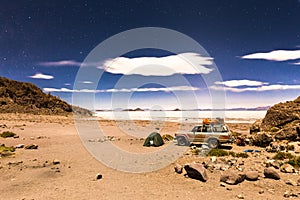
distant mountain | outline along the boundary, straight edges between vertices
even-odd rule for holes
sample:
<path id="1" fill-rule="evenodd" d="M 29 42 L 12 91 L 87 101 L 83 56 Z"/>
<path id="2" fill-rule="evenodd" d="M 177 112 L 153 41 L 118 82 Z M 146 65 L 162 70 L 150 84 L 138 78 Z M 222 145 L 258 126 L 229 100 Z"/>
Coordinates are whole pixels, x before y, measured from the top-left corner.
<path id="1" fill-rule="evenodd" d="M 65 114 L 74 112 L 80 114 L 87 115 L 91 115 L 92 113 L 85 109 L 78 107 L 73 106 L 73 107 L 66 102 L 50 94 L 46 94 L 38 87 L 31 83 L 21 82 L 2 77 L 0 77 L 0 113 L 22 113 L 45 114 Z"/>
<path id="2" fill-rule="evenodd" d="M 144 111 L 144 110 L 140 108 L 135 108 L 137 109 L 125 109 L 122 111 Z"/>
<path id="3" fill-rule="evenodd" d="M 263 107 L 245 108 L 240 108 L 216 109 L 209 109 L 211 108 L 205 109 L 184 109 L 182 110 L 178 108 L 171 110 L 159 110 L 143 109 L 139 108 L 133 109 L 125 109 L 119 108 L 111 110 L 100 110 L 102 109 L 96 110 L 97 112 L 106 111 L 265 111 L 269 109 L 271 107 L 269 106 L 265 106 Z"/>

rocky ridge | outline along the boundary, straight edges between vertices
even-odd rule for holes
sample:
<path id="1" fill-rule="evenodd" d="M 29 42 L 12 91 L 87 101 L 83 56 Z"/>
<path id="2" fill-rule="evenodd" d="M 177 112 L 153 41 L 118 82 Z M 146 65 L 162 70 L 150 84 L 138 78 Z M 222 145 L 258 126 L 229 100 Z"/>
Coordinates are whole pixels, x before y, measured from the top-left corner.
<path id="1" fill-rule="evenodd" d="M 21 113 L 44 114 L 67 114 L 73 112 L 86 115 L 91 115 L 91 112 L 85 109 L 77 107 L 73 107 L 66 102 L 53 95 L 43 93 L 43 91 L 32 83 L 28 83 L 11 80 L 0 76 L 0 113 Z"/>

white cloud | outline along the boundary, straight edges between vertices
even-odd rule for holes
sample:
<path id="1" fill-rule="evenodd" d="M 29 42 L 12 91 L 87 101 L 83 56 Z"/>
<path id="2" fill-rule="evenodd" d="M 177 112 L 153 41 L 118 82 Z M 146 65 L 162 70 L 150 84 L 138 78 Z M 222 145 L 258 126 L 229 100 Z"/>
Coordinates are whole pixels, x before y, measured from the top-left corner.
<path id="1" fill-rule="evenodd" d="M 242 56 L 241 58 L 246 59 L 261 59 L 273 61 L 284 61 L 300 59 L 300 50 L 273 50 L 275 51 L 260 53 L 256 53 Z"/>
<path id="2" fill-rule="evenodd" d="M 164 92 L 183 91 L 193 91 L 200 90 L 200 89 L 195 87 L 189 86 L 174 86 L 176 87 L 160 88 L 130 88 L 128 89 L 124 88 L 118 89 L 112 88 L 114 89 L 98 90 L 93 90 L 87 89 L 77 90 L 65 88 L 43 88 L 44 92 L 63 92 L 80 93 L 78 92 L 85 93 L 102 93 L 111 92 L 109 93 L 118 92 Z"/>
<path id="3" fill-rule="evenodd" d="M 89 62 L 91 63 L 83 62 L 79 62 L 72 60 L 62 60 L 60 61 L 41 62 L 37 64 L 39 65 L 42 66 L 52 67 L 59 66 L 75 66 L 79 67 L 92 66 L 98 67 L 99 66 L 103 63 L 101 62 Z"/>
<path id="4" fill-rule="evenodd" d="M 215 82 L 215 84 L 222 85 L 229 87 L 233 87 L 246 86 L 261 86 L 267 84 L 267 83 L 259 81 L 247 80 L 228 80 L 230 81 L 226 81 L 220 82 L 221 81 Z"/>
<path id="5" fill-rule="evenodd" d="M 42 62 L 38 63 L 39 65 L 44 66 L 81 66 L 82 63 L 81 62 L 77 62 L 73 60 L 64 60 L 60 61 L 56 61 L 46 62 Z"/>
<path id="6" fill-rule="evenodd" d="M 105 61 L 102 67 L 98 67 L 110 73 L 117 74 L 132 75 L 155 76 L 169 76 L 175 74 L 206 74 L 210 73 L 213 69 L 205 67 L 213 64 L 212 58 L 208 57 L 204 57 L 198 54 L 194 53 L 181 53 L 183 54 L 174 55 L 163 57 L 146 57 L 132 58 L 120 57 L 112 59 Z M 192 63 L 197 64 L 193 67 Z"/>
<path id="7" fill-rule="evenodd" d="M 47 75 L 40 73 L 36 73 L 35 75 L 29 76 L 30 78 L 37 79 L 48 79 L 46 80 L 52 79 L 55 77 L 51 75 Z"/>
<path id="8" fill-rule="evenodd" d="M 299 62 L 293 63 L 295 65 L 300 65 L 300 60 Z"/>
<path id="9" fill-rule="evenodd" d="M 261 92 L 266 91 L 283 90 L 300 90 L 300 85 L 287 85 L 275 84 L 273 85 L 265 85 L 257 87 L 251 87 L 241 88 L 218 86 L 211 86 L 210 89 L 217 90 L 223 90 L 233 92 L 243 92 L 252 91 Z"/>
<path id="10" fill-rule="evenodd" d="M 94 82 L 88 81 L 80 81 L 80 83 L 87 84 L 92 84 Z"/>
<path id="11" fill-rule="evenodd" d="M 70 86 L 72 84 L 68 83 L 63 84 L 66 86 Z"/>

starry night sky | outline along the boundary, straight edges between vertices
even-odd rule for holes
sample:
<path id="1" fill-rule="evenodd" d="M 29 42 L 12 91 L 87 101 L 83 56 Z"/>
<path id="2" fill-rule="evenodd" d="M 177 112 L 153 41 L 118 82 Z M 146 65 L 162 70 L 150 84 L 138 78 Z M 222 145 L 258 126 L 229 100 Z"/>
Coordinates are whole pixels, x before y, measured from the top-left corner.
<path id="1" fill-rule="evenodd" d="M 68 1 L 64 0 L 42 1 L 32 0 L 25 1 L 17 0 L 13 1 L 3 0 L 0 9 L 0 76 L 2 76 L 21 81 L 31 82 L 42 88 L 67 88 L 71 90 L 80 65 L 60 65 L 46 66 L 42 63 L 65 61 L 81 63 L 93 48 L 106 39 L 120 32 L 139 27 L 162 27 L 172 29 L 188 35 L 202 45 L 213 59 L 219 70 L 224 81 L 247 80 L 261 82 L 257 85 L 222 85 L 227 87 L 227 107 L 250 107 L 270 105 L 277 102 L 293 99 L 300 95 L 300 57 L 278 61 L 271 59 L 245 59 L 240 57 L 256 53 L 271 52 L 277 50 L 287 50 L 290 55 L 300 49 L 300 0 L 249 0 L 245 1 L 235 0 L 211 0 L 161 1 L 157 0 L 147 1 L 140 0 L 130 1 L 103 0 L 99 1 Z M 169 98 L 163 92 L 137 92 L 134 96 L 138 97 L 131 106 L 137 106 L 146 107 L 151 101 L 151 96 L 162 96 L 160 104 L 164 105 L 163 101 Z M 168 56 L 167 52 L 156 50 L 143 50 L 129 53 L 125 56 L 131 58 L 143 56 L 156 57 Z M 122 75 L 107 73 L 99 88 L 112 88 L 116 82 Z M 101 103 L 97 104 L 97 108 L 109 108 L 111 92 L 99 93 L 96 98 L 101 99 Z M 51 93 L 71 102 L 72 92 L 53 92 Z M 49 79 L 41 78 L 33 78 L 37 73 L 54 77 Z M 191 85 L 196 86 L 193 82 L 198 75 L 184 75 L 191 81 Z M 254 88 L 249 90 L 232 90 L 233 86 L 237 89 Z M 261 89 L 260 86 L 270 86 L 269 89 Z M 166 105 L 176 107 L 169 101 Z M 207 102 L 203 102 L 203 107 L 208 106 Z M 132 79 L 138 77 L 132 74 Z M 197 93 L 201 99 L 201 92 Z"/>

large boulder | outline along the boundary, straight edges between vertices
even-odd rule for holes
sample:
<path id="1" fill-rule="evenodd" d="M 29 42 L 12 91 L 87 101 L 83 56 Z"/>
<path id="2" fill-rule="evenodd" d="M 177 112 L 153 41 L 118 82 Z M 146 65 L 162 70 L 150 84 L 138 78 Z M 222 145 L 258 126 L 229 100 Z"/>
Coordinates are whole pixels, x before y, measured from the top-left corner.
<path id="1" fill-rule="evenodd" d="M 296 129 L 296 127 L 291 126 L 287 126 L 289 127 L 286 127 L 282 129 L 277 132 L 276 131 L 275 138 L 275 139 L 284 140 L 295 141 L 298 135 Z"/>
<path id="2" fill-rule="evenodd" d="M 300 120 L 300 102 L 298 101 L 299 97 L 294 101 L 288 101 L 284 103 L 280 103 L 273 106 L 268 110 L 265 117 L 262 122 L 261 127 L 261 129 L 265 131 L 269 131 L 272 127 L 282 127 L 289 123 L 290 123 L 296 120 Z"/>
<path id="3" fill-rule="evenodd" d="M 280 175 L 279 174 L 274 167 L 269 167 L 264 169 L 264 174 L 266 178 L 268 178 L 278 180 L 280 179 Z"/>
<path id="4" fill-rule="evenodd" d="M 207 175 L 206 170 L 202 164 L 198 163 L 189 163 L 191 164 L 186 164 L 185 163 L 184 168 L 187 173 L 188 177 L 199 180 L 205 182 L 208 180 L 208 176 Z"/>
<path id="5" fill-rule="evenodd" d="M 246 173 L 245 171 L 245 176 L 246 180 L 250 181 L 254 181 L 258 180 L 259 176 L 259 175 L 258 171 L 247 171 Z"/>
<path id="6" fill-rule="evenodd" d="M 263 120 L 256 120 L 250 127 L 250 134 L 260 132 L 260 128 L 262 121 Z"/>
<path id="7" fill-rule="evenodd" d="M 296 171 L 296 169 L 291 165 L 287 163 L 285 164 L 284 164 L 280 167 L 280 171 L 286 173 L 295 173 Z"/>
<path id="8" fill-rule="evenodd" d="M 267 138 L 265 134 L 258 134 L 261 133 L 265 133 L 273 139 L 280 140 L 296 141 L 300 136 L 300 95 L 296 100 L 292 101 L 288 101 L 284 103 L 279 103 L 269 108 L 266 115 L 262 121 L 256 121 L 250 128 L 250 133 L 254 135 L 254 140 L 253 144 L 255 145 L 264 147 L 267 146 L 265 142 Z"/>
<path id="9" fill-rule="evenodd" d="M 224 182 L 231 185 L 235 185 L 240 183 L 244 181 L 246 176 L 244 176 L 246 175 L 238 172 L 239 171 L 230 170 L 230 169 L 225 171 L 221 174 L 220 179 L 221 180 L 219 181 Z"/>
<path id="10" fill-rule="evenodd" d="M 253 144 L 253 145 L 262 147 L 266 147 L 269 146 L 269 145 L 273 140 L 272 136 L 269 134 L 265 132 L 260 132 L 253 134 L 252 138 Z"/>

